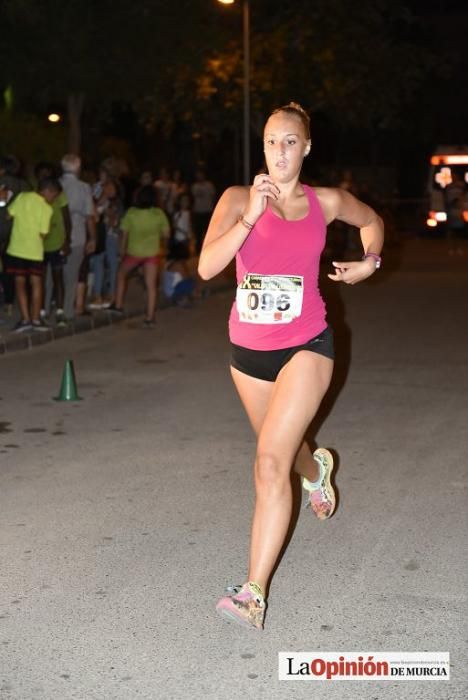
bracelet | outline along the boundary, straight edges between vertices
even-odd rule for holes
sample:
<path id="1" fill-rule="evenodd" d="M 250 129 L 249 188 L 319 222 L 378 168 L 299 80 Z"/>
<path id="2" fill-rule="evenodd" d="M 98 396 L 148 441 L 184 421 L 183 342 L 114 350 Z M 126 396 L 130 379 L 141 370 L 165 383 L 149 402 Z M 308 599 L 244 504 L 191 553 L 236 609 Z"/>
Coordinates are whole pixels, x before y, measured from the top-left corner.
<path id="1" fill-rule="evenodd" d="M 239 224 L 240 223 L 246 228 L 250 231 L 251 231 L 254 226 L 254 224 L 252 224 L 245 219 L 243 215 L 240 215 L 238 219 Z"/>
<path id="2" fill-rule="evenodd" d="M 377 254 L 369 252 L 370 253 L 365 253 L 362 258 L 362 260 L 364 260 L 370 257 L 374 259 L 376 264 L 376 269 L 380 269 L 382 261 L 381 257 Z"/>

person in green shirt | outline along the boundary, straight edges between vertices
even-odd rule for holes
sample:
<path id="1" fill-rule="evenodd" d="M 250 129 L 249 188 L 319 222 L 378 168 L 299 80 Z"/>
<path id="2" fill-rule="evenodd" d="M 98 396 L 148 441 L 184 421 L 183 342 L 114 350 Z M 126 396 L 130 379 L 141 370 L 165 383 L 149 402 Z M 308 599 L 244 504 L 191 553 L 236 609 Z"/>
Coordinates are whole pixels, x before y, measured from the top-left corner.
<path id="1" fill-rule="evenodd" d="M 64 311 L 64 288 L 63 267 L 70 251 L 71 221 L 67 198 L 60 185 L 60 192 L 51 204 L 53 212 L 50 223 L 49 233 L 44 242 L 44 285 L 41 318 L 45 319 L 49 313 L 52 297 L 54 297 L 56 307 L 55 314 L 57 326 L 66 326 L 66 321 Z M 35 175 L 38 182 L 47 177 L 55 177 L 56 170 L 54 164 L 47 162 L 41 162 L 36 165 Z"/>
<path id="2" fill-rule="evenodd" d="M 20 192 L 8 206 L 8 214 L 13 220 L 11 234 L 7 252 L 7 272 L 15 276 L 15 290 L 22 319 L 15 325 L 14 332 L 20 332 L 30 330 L 47 330 L 47 326 L 40 321 L 40 313 L 43 291 L 43 276 L 44 240 L 49 233 L 50 223 L 53 211 L 51 205 L 61 189 L 59 184 L 54 178 L 45 178 L 39 182 L 38 192 Z M 29 296 L 29 285 L 31 290 L 31 300 Z"/>
<path id="3" fill-rule="evenodd" d="M 120 226 L 122 234 L 121 254 L 122 258 L 117 277 L 116 302 L 108 309 L 112 312 L 119 315 L 123 315 L 123 306 L 129 273 L 142 264 L 147 297 L 146 302 L 146 313 L 144 327 L 153 327 L 156 307 L 159 257 L 163 251 L 165 243 L 169 236 L 170 226 L 168 219 L 164 212 L 156 206 L 156 193 L 152 184 L 141 188 L 138 192 L 135 206 L 130 208 L 121 221 Z"/>
<path id="4" fill-rule="evenodd" d="M 45 275 L 50 265 L 52 285 L 49 289 L 46 281 L 43 307 L 44 311 L 50 307 L 50 302 L 53 294 L 55 299 L 56 307 L 55 313 L 57 325 L 62 326 L 66 324 L 64 309 L 64 288 L 63 267 L 66 261 L 66 257 L 70 251 L 71 222 L 66 195 L 62 189 L 52 204 L 53 211 L 50 224 L 50 231 L 44 242 L 44 257 Z"/>

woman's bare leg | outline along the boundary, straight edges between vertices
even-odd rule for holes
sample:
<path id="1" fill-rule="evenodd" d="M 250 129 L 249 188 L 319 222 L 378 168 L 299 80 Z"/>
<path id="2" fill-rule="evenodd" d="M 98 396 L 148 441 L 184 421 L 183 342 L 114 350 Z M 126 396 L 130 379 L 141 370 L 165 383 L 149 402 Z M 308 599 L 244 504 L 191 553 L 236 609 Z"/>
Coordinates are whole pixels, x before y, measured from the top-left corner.
<path id="1" fill-rule="evenodd" d="M 266 382 L 261 385 L 253 378 L 233 370 L 233 376 L 254 429 L 260 425 L 255 466 L 256 501 L 252 530 L 249 572 L 249 579 L 257 582 L 265 592 L 272 571 L 285 539 L 291 518 L 292 500 L 290 473 L 307 428 L 316 412 L 331 380 L 333 362 L 323 356 L 307 351 L 299 351 L 284 367 L 274 384 Z M 262 398 L 250 400 L 252 392 Z M 304 449 L 301 459 L 306 460 L 308 454 Z M 267 405 L 262 422 L 261 413 Z"/>
<path id="2" fill-rule="evenodd" d="M 115 306 L 119 309 L 123 308 L 123 305 L 127 288 L 127 284 L 128 276 L 132 268 L 130 268 L 121 263 L 119 267 L 117 275 L 117 279 L 115 301 Z"/>
<path id="3" fill-rule="evenodd" d="M 147 296 L 146 319 L 153 321 L 155 316 L 157 297 L 157 266 L 152 264 L 144 264 L 144 278 Z"/>
<path id="4" fill-rule="evenodd" d="M 231 367 L 231 372 L 233 380 L 250 422 L 257 437 L 258 437 L 266 415 L 275 383 L 251 377 Z M 296 455 L 294 467 L 294 471 L 300 475 L 306 477 L 309 481 L 313 482 L 319 477 L 319 469 L 317 464 L 313 458 L 312 453 L 306 441 L 303 441 Z"/>

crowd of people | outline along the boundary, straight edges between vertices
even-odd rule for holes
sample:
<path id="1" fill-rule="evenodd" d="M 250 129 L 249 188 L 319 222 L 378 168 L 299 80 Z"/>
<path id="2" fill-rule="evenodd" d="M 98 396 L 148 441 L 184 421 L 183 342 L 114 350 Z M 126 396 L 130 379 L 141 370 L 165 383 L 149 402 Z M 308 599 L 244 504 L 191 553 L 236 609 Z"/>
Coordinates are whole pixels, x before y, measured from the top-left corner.
<path id="1" fill-rule="evenodd" d="M 215 201 L 215 187 L 202 170 L 197 170 L 191 183 L 185 181 L 179 169 L 171 177 L 167 168 L 161 168 L 156 178 L 150 171 L 143 171 L 133 187 L 120 176 L 118 162 L 112 158 L 104 159 L 95 175 L 89 171 L 82 173 L 81 159 L 72 153 L 63 155 L 60 164 L 41 162 L 35 166 L 32 182 L 22 177 L 18 161 L 12 156 L 0 158 L 0 298 L 9 317 L 13 318 L 16 306 L 21 316 L 11 329 L 16 333 L 48 330 L 51 324 L 64 327 L 77 316 L 104 309 L 117 316 L 124 315 L 128 278 L 141 269 L 146 292 L 144 328 L 154 327 L 159 288 L 175 304 L 189 306 L 201 290 L 192 263 L 199 255 Z"/>

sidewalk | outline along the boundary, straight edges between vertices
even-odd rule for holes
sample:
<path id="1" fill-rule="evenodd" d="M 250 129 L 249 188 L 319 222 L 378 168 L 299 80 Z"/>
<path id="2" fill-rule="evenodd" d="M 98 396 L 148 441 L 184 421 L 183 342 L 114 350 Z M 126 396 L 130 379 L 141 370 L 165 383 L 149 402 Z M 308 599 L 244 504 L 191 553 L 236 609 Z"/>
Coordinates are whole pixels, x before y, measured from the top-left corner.
<path id="1" fill-rule="evenodd" d="M 46 331 L 34 331 L 15 333 L 12 330 L 19 317 L 18 309 L 14 308 L 12 316 L 8 316 L 4 308 L 0 305 L 0 355 L 7 353 L 30 349 L 44 344 L 88 331 L 118 323 L 129 318 L 140 316 L 144 313 L 145 290 L 140 279 L 132 278 L 129 282 L 125 303 L 125 312 L 123 316 L 117 316 L 105 309 L 89 311 L 84 315 L 78 316 L 69 322 L 66 327 L 57 327 L 54 321 L 50 321 L 50 328 Z M 211 293 L 232 287 L 232 276 L 228 273 L 202 284 Z M 171 305 L 160 288 L 158 298 L 158 312 L 171 306 Z"/>

